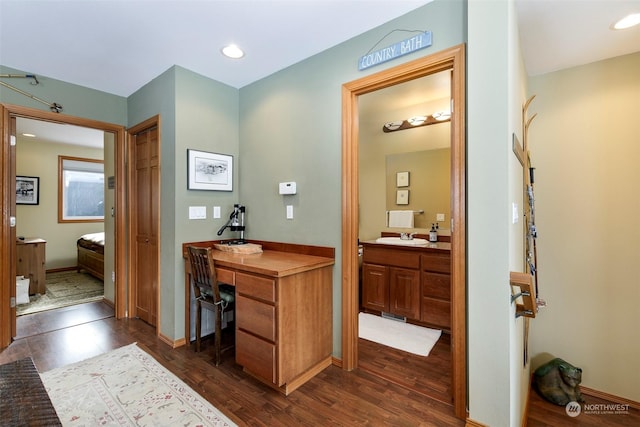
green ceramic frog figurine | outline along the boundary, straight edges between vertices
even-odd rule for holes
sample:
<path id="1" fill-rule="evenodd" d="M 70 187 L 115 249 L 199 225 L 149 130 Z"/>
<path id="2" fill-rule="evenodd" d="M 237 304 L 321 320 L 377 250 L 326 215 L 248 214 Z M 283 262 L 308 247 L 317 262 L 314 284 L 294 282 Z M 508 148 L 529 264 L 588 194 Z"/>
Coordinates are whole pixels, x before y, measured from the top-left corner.
<path id="1" fill-rule="evenodd" d="M 581 381 L 582 369 L 575 367 L 569 363 L 560 358 L 555 358 L 535 370 L 533 381 L 534 387 L 543 398 L 557 405 L 565 405 L 572 401 L 579 402 L 584 402 L 579 389 L 579 385 Z"/>

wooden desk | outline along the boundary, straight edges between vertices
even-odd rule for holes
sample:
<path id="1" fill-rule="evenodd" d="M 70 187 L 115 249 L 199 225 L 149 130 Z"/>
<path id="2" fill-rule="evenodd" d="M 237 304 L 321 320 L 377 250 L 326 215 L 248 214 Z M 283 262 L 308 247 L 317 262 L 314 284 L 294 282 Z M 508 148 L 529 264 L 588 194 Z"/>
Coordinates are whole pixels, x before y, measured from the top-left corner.
<path id="1" fill-rule="evenodd" d="M 248 373 L 265 383 L 287 395 L 331 364 L 333 338 L 332 333 L 332 271 L 335 258 L 334 248 L 256 241 L 250 241 L 262 245 L 263 252 L 258 254 L 238 254 L 215 250 L 216 271 L 219 281 L 235 286 L 236 292 L 235 326 L 236 330 L 236 362 Z M 185 336 L 188 343 L 190 336 L 190 302 L 191 288 L 190 267 L 187 256 L 187 246 L 211 247 L 220 241 L 183 243 L 183 255 L 185 259 Z"/>

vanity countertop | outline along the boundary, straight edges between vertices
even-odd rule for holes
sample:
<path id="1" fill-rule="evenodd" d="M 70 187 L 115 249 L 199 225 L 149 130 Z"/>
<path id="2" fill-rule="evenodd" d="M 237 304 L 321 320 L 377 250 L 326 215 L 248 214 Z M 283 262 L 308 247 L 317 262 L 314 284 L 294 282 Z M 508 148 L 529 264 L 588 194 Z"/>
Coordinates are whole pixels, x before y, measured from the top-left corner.
<path id="1" fill-rule="evenodd" d="M 451 251 L 451 242 L 429 242 L 423 245 L 411 245 L 409 246 L 392 244 L 380 243 L 375 240 L 369 240 L 367 241 L 361 241 L 360 244 L 365 245 L 383 246 L 389 248 L 395 248 L 403 250 L 421 251 L 425 251 L 429 252 L 434 251 Z"/>

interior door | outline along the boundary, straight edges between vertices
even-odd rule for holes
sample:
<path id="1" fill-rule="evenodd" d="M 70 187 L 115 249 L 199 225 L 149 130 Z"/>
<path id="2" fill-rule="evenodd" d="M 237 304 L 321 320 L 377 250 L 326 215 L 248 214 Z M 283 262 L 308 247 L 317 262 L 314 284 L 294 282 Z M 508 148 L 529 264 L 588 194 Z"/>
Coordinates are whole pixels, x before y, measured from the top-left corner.
<path id="1" fill-rule="evenodd" d="M 159 218 L 159 145 L 158 130 L 156 126 L 135 133 L 133 143 L 133 156 L 132 163 L 135 168 L 133 176 L 134 180 L 132 188 L 134 192 L 133 199 L 135 213 L 132 224 L 135 238 L 133 251 L 136 263 L 132 264 L 135 295 L 135 316 L 156 327 L 158 311 L 158 298 Z"/>

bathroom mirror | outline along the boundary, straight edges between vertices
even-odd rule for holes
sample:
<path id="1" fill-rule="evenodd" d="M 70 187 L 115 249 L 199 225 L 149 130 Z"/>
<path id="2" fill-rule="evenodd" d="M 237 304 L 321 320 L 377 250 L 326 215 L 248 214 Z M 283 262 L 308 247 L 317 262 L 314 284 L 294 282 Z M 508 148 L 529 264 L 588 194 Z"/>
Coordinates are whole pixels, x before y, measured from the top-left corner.
<path id="1" fill-rule="evenodd" d="M 422 115 L 427 115 L 440 111 L 449 111 L 451 90 L 450 73 L 445 71 L 363 95 L 358 98 L 360 115 L 359 134 L 359 240 L 370 240 L 379 237 L 382 231 L 398 231 L 386 228 L 387 210 L 424 210 L 424 214 L 416 214 L 414 221 L 415 228 L 427 234 L 431 224 L 436 222 L 436 213 L 445 214 L 445 220 L 440 222 L 440 228 L 449 229 L 450 205 L 451 126 L 449 121 L 388 133 L 382 131 L 383 124 Z M 409 172 L 409 186 L 397 187 L 397 172 Z M 408 204 L 397 205 L 397 190 L 409 190 Z"/>

